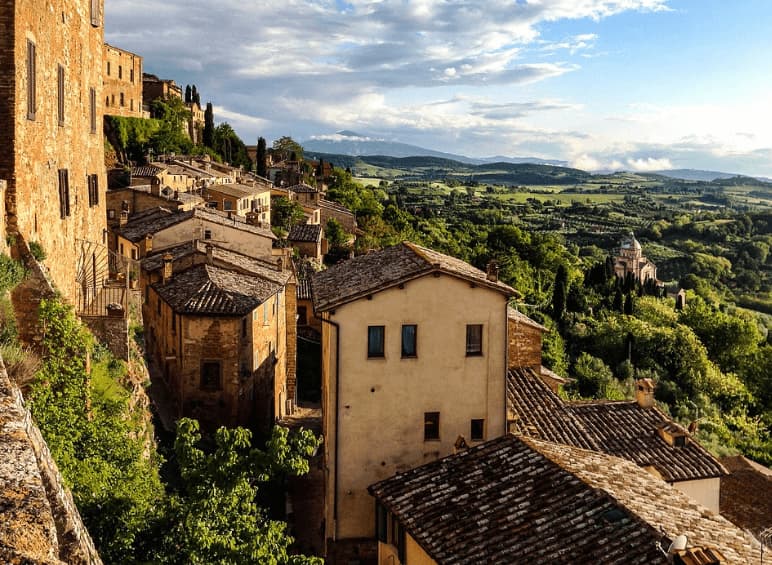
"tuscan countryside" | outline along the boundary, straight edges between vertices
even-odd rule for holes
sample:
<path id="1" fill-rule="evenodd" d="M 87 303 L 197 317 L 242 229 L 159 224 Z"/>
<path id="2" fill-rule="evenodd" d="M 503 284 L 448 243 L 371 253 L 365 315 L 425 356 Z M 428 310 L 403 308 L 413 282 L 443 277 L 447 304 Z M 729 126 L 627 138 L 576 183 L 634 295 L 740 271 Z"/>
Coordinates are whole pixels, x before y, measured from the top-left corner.
<path id="1" fill-rule="evenodd" d="M 772 3 L 762 0 L 297 0 L 285 3 L 181 0 L 0 0 L 0 565 L 348 565 L 575 564 L 772 565 L 772 34 Z"/>

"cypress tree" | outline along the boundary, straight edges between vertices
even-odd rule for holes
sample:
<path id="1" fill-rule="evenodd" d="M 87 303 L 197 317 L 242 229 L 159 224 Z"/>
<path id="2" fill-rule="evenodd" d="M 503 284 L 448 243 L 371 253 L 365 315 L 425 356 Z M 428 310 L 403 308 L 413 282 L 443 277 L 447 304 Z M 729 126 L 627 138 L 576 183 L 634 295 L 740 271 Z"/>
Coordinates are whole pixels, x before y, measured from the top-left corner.
<path id="1" fill-rule="evenodd" d="M 259 137 L 257 142 L 256 157 L 256 174 L 259 176 L 266 177 L 267 173 L 266 158 L 266 141 L 263 137 Z"/>
<path id="2" fill-rule="evenodd" d="M 190 102 L 195 102 L 199 104 L 200 106 L 200 97 L 195 84 L 193 85 L 192 85 Z"/>
<path id="3" fill-rule="evenodd" d="M 191 102 L 192 100 L 192 92 L 191 87 L 190 85 L 186 85 L 185 92 L 185 102 L 186 104 Z"/>
<path id="4" fill-rule="evenodd" d="M 564 265 L 560 265 L 557 270 L 555 278 L 553 293 L 553 314 L 556 320 L 561 320 L 564 315 L 566 307 L 567 299 L 568 273 Z"/>
<path id="5" fill-rule="evenodd" d="M 206 106 L 204 117 L 205 118 L 202 139 L 204 146 L 211 148 L 213 148 L 214 134 L 214 125 L 213 108 L 211 102 L 208 102 Z"/>
<path id="6" fill-rule="evenodd" d="M 633 303 L 632 294 L 627 294 L 626 297 L 624 305 L 624 314 L 631 315 L 633 314 Z"/>
<path id="7" fill-rule="evenodd" d="M 623 312 L 624 301 L 622 292 L 621 288 L 617 288 L 612 305 L 612 309 L 617 312 Z"/>

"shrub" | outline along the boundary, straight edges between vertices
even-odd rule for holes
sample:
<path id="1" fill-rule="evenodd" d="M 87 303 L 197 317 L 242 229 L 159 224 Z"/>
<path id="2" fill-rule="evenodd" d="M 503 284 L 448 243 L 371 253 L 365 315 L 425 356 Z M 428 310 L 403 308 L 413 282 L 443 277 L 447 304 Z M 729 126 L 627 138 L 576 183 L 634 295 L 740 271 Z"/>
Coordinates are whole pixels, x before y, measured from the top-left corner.
<path id="1" fill-rule="evenodd" d="M 3 293 L 11 289 L 24 279 L 25 271 L 21 263 L 4 254 L 0 254 L 0 293 Z"/>
<path id="2" fill-rule="evenodd" d="M 40 262 L 45 260 L 47 256 L 46 252 L 43 248 L 39 243 L 34 241 L 30 241 L 29 244 L 30 251 L 33 256 L 36 260 Z"/>

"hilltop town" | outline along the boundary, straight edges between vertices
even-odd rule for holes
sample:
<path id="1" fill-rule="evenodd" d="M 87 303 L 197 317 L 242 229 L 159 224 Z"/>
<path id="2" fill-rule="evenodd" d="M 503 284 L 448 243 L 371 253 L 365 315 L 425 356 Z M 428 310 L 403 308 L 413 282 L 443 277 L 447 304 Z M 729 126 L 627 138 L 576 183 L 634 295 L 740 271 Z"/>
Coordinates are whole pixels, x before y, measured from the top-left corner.
<path id="1" fill-rule="evenodd" d="M 727 308 L 720 299 L 746 282 L 765 297 L 772 227 L 763 213 L 717 221 L 710 234 L 747 254 L 743 269 L 761 273 L 748 282 L 695 243 L 694 262 L 667 262 L 653 233 L 685 233 L 708 221 L 703 214 L 640 226 L 646 238 L 614 224 L 587 246 L 485 207 L 498 188 L 468 184 L 466 195 L 451 189 L 438 204 L 411 185 L 361 182 L 328 156 L 310 156 L 290 137 L 246 145 L 226 122 L 216 125 L 213 105 L 197 87 L 147 73 L 143 56 L 104 42 L 104 4 L 101 0 L 0 1 L 0 142 L 0 446 L 0 560 L 9 563 L 529 563 L 646 563 L 711 564 L 759 562 L 772 532 L 771 345 L 763 310 Z"/>

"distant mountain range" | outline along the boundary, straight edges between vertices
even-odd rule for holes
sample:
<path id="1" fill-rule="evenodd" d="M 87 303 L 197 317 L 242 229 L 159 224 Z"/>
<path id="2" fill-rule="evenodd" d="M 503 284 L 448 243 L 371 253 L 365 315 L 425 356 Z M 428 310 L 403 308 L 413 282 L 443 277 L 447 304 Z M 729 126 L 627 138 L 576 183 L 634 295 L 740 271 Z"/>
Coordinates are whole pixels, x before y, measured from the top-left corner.
<path id="1" fill-rule="evenodd" d="M 356 156 L 373 155 L 393 157 L 410 157 L 419 156 L 436 157 L 468 164 L 476 165 L 499 162 L 510 163 L 528 163 L 558 166 L 568 166 L 566 161 L 542 159 L 533 157 L 514 157 L 498 156 L 483 158 L 475 158 L 428 149 L 413 145 L 381 139 L 347 130 L 343 130 L 331 135 L 317 136 L 301 142 L 305 152 L 312 153 L 316 152 L 320 153 Z"/>
<path id="2" fill-rule="evenodd" d="M 414 145 L 382 139 L 348 130 L 342 130 L 334 134 L 315 136 L 301 143 L 306 153 L 356 157 L 365 156 L 373 156 L 399 158 L 418 157 L 432 157 L 470 165 L 483 165 L 495 163 L 547 165 L 558 167 L 568 167 L 568 161 L 527 157 L 496 156 L 481 158 L 476 158 L 433 150 Z M 648 172 L 649 173 L 677 179 L 703 181 L 723 180 L 743 176 L 737 173 L 692 169 L 672 169 Z M 770 182 L 772 179 L 756 177 L 759 181 Z M 593 173 L 609 173 L 613 171 L 589 171 Z"/>

